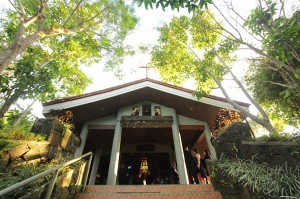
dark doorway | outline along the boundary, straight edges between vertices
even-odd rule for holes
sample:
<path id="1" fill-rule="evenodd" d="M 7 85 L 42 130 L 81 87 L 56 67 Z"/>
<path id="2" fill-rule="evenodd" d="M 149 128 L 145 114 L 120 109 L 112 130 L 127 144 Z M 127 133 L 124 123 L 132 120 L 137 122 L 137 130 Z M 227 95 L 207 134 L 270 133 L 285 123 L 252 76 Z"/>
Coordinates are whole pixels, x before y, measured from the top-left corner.
<path id="1" fill-rule="evenodd" d="M 144 156 L 147 158 L 148 164 L 148 169 L 149 169 L 153 179 L 153 183 L 157 184 L 164 183 L 169 183 L 170 171 L 170 158 L 168 153 L 122 153 L 121 156 L 120 160 L 120 164 L 125 164 L 126 168 L 130 168 L 129 170 L 130 178 L 132 179 L 137 175 L 139 174 L 140 170 L 140 166 L 142 157 Z M 133 181 L 129 181 L 130 184 Z"/>

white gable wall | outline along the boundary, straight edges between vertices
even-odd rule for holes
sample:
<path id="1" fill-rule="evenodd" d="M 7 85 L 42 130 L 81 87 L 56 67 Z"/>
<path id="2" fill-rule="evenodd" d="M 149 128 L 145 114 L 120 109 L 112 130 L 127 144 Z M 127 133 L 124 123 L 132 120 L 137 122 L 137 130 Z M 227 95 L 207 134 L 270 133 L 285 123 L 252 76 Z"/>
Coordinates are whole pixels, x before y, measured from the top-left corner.
<path id="1" fill-rule="evenodd" d="M 154 110 L 153 110 L 155 106 L 160 106 L 161 108 L 162 117 L 163 116 L 171 116 L 172 114 L 172 109 L 161 105 L 156 103 L 145 101 L 147 102 L 143 102 L 126 107 L 123 110 L 123 116 L 130 116 L 132 112 L 132 107 L 136 106 L 140 106 L 141 110 L 140 111 L 140 117 L 142 114 L 142 105 L 145 104 L 151 104 L 151 115 L 154 115 Z M 116 123 L 116 121 L 117 115 L 113 114 L 115 115 L 112 115 L 100 118 L 93 120 L 87 122 L 88 125 L 115 125 Z M 207 123 L 201 121 L 186 117 L 181 115 L 177 115 L 179 125 L 204 125 Z"/>
<path id="2" fill-rule="evenodd" d="M 177 115 L 179 125 L 204 125 L 207 123 L 205 122 L 204 122 L 190 118 L 180 115 Z"/>
<path id="3" fill-rule="evenodd" d="M 86 122 L 89 124 L 87 125 L 115 125 L 116 123 L 116 121 L 117 115 L 111 115 L 109 116 L 100 118 Z"/>

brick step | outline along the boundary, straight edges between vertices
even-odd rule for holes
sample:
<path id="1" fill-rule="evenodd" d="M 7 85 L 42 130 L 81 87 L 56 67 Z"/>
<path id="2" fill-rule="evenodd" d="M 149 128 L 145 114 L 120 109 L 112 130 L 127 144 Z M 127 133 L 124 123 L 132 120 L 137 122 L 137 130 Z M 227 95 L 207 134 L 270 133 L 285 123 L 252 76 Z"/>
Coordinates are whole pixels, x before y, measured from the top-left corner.
<path id="1" fill-rule="evenodd" d="M 212 192 L 209 191 L 205 192 L 190 192 L 182 193 L 178 192 L 174 193 L 175 192 L 169 193 L 128 193 L 130 192 L 124 193 L 82 193 L 76 194 L 75 199 L 193 199 L 197 198 L 206 199 L 222 199 L 221 193 L 219 192 Z"/>
<path id="2" fill-rule="evenodd" d="M 85 192 L 102 192 L 100 193 L 107 192 L 113 192 L 117 193 L 128 192 L 152 192 L 150 193 L 156 192 L 160 192 L 158 193 L 165 192 L 183 192 L 204 191 L 214 191 L 214 189 L 212 185 L 97 185 L 93 186 L 87 186 Z"/>

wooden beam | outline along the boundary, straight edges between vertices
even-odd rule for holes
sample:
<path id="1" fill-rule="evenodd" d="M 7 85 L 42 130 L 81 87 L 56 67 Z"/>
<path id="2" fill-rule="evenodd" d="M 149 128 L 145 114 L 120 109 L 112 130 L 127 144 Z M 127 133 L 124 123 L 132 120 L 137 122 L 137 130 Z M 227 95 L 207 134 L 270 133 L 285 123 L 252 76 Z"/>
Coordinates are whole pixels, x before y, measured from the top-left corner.
<path id="1" fill-rule="evenodd" d="M 201 131 L 205 130 L 205 126 L 203 125 L 179 125 L 179 130 L 197 130 Z"/>
<path id="2" fill-rule="evenodd" d="M 115 125 L 88 125 L 88 130 L 103 129 L 115 129 Z"/>

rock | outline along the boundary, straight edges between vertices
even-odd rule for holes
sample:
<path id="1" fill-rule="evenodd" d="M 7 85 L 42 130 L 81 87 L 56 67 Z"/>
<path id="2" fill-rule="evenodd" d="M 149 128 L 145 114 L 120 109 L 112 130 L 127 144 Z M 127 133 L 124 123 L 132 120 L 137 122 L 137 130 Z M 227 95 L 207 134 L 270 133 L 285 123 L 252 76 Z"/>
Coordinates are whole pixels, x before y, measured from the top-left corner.
<path id="1" fill-rule="evenodd" d="M 57 147 L 58 145 L 59 147 L 62 141 L 62 132 L 60 132 L 54 129 L 51 129 L 50 132 L 48 139 L 49 143 L 53 146 Z"/>
<path id="2" fill-rule="evenodd" d="M 66 131 L 61 143 L 61 147 L 66 151 L 68 152 L 75 153 L 76 149 L 76 147 L 79 147 L 77 146 L 81 144 L 77 144 L 80 143 L 80 139 L 76 138 L 78 137 L 76 136 L 71 132 L 73 131 L 68 130 Z"/>
<path id="3" fill-rule="evenodd" d="M 48 139 L 50 133 L 54 130 L 61 133 L 63 132 L 63 125 L 60 121 L 55 118 L 41 118 L 37 119 L 31 129 L 31 132 L 35 132 L 34 133 L 46 135 Z"/>
<path id="4" fill-rule="evenodd" d="M 58 147 L 52 146 L 53 145 L 49 145 L 49 150 L 47 156 L 46 154 L 46 158 L 52 160 L 54 158 L 55 158 L 56 155 L 58 150 Z"/>

